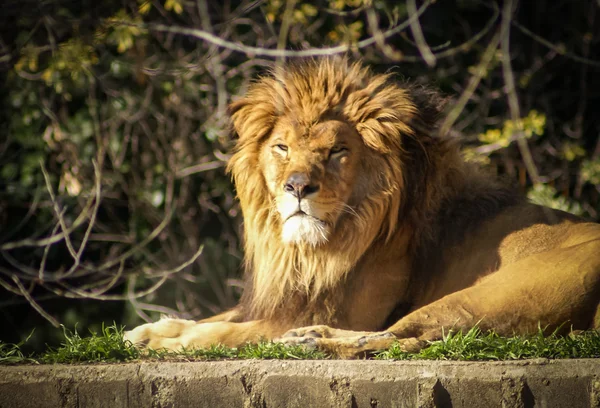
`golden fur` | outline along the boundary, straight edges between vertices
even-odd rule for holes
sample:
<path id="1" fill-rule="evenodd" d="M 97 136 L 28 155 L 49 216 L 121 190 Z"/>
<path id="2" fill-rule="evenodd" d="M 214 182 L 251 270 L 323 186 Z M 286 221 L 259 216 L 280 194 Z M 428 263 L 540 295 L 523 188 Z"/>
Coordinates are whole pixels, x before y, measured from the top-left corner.
<path id="1" fill-rule="evenodd" d="M 231 311 L 197 323 L 172 319 L 138 327 L 127 334 L 132 341 L 154 347 L 204 346 L 215 342 L 234 345 L 263 338 L 274 339 L 289 331 L 283 341 L 313 344 L 349 356 L 384 346 L 399 338 L 406 348 L 419 348 L 423 341 L 440 337 L 442 327 L 468 328 L 476 324 L 508 334 L 535 330 L 539 324 L 553 328 L 566 323 L 576 328 L 600 327 L 600 227 L 564 213 L 532 205 L 462 159 L 456 143 L 436 136 L 435 124 L 444 100 L 425 88 L 394 82 L 390 75 L 376 75 L 361 64 L 337 57 L 291 63 L 254 83 L 244 97 L 231 104 L 232 123 L 239 138 L 228 167 L 234 179 L 244 218 L 246 289 L 239 305 Z"/>

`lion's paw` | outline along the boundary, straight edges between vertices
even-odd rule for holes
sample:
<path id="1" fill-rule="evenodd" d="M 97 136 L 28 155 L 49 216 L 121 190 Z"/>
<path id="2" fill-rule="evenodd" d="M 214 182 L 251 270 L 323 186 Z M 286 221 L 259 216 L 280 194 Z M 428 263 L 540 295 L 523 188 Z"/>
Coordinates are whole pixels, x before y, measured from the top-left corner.
<path id="1" fill-rule="evenodd" d="M 290 330 L 283 335 L 282 339 L 299 337 L 310 338 L 345 338 L 373 334 L 373 332 L 354 331 L 350 330 L 338 329 L 325 325 L 316 325 L 312 326 L 308 326 Z"/>
<path id="2" fill-rule="evenodd" d="M 178 350 L 189 345 L 189 340 L 185 334 L 189 329 L 197 324 L 195 321 L 178 319 L 165 318 L 153 323 L 144 324 L 124 333 L 124 339 L 131 342 L 134 346 L 155 349 L 161 349 Z"/>
<path id="3" fill-rule="evenodd" d="M 356 358 L 364 356 L 371 352 L 387 348 L 397 340 L 396 336 L 388 332 L 358 332 L 331 328 L 327 326 L 312 326 L 289 331 L 276 341 L 290 345 L 300 345 L 311 349 L 316 348 L 335 354 L 342 358 Z"/>
<path id="4" fill-rule="evenodd" d="M 325 325 L 317 325 L 313 326 L 308 326 L 290 330 L 283 334 L 282 339 L 303 338 L 329 338 L 334 337 L 335 332 L 340 330 L 337 330 Z"/>
<path id="5" fill-rule="evenodd" d="M 428 341 L 421 340 L 413 337 L 411 338 L 407 338 L 398 340 L 399 345 L 402 351 L 410 353 L 418 353 L 422 349 L 428 345 Z"/>

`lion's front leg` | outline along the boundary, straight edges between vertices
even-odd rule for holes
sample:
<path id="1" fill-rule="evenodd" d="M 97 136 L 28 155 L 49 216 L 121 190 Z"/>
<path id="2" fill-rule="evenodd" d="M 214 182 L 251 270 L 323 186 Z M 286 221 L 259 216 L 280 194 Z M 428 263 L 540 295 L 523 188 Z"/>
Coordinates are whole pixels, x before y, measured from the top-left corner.
<path id="1" fill-rule="evenodd" d="M 333 354 L 341 358 L 347 358 L 347 359 L 363 357 L 371 352 L 389 348 L 394 342 L 399 342 L 401 347 L 406 351 L 415 352 L 421 349 L 426 344 L 414 338 L 404 339 L 399 339 L 392 333 L 384 331 L 382 332 L 373 332 L 357 331 L 338 329 L 323 325 L 298 328 L 290 330 L 283 335 L 282 338 L 275 340 L 286 344 L 301 345 L 322 350 Z"/>
<path id="2" fill-rule="evenodd" d="M 125 339 L 130 341 L 135 345 L 153 349 L 166 349 L 176 351 L 186 348 L 208 347 L 212 345 L 220 344 L 231 347 L 237 347 L 249 342 L 257 342 L 261 340 L 269 340 L 282 334 L 286 329 L 266 321 L 255 321 L 236 323 L 224 321 L 212 322 L 201 322 L 179 319 L 162 319 L 157 322 L 141 325 L 125 333 Z"/>
<path id="3" fill-rule="evenodd" d="M 150 323 L 139 326 L 125 333 L 125 339 L 131 341 L 134 345 L 154 349 L 166 349 L 176 351 L 184 348 L 203 347 L 207 347 L 212 344 L 221 343 L 226 337 L 227 332 L 230 327 L 231 323 L 223 322 L 198 323 L 192 320 L 174 319 L 166 318 L 168 319 L 162 319 L 154 323 Z"/>

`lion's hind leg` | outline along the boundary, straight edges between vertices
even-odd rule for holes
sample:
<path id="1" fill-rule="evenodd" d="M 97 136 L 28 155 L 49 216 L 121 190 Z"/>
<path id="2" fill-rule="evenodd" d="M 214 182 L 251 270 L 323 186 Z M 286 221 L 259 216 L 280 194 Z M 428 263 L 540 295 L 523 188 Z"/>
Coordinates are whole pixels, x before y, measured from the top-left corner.
<path id="1" fill-rule="evenodd" d="M 560 327 L 578 329 L 587 329 L 599 324 L 598 306 L 600 297 L 600 238 L 574 244 L 564 241 L 570 246 L 564 246 L 530 256 L 503 267 L 480 281 L 475 285 L 442 298 L 413 312 L 401 319 L 388 330 L 400 338 L 415 337 L 424 340 L 433 340 L 442 336 L 442 328 L 467 330 L 477 325 L 483 329 L 491 329 L 502 335 L 524 334 L 535 332 L 541 327 L 551 331 Z M 600 226 L 596 226 L 595 231 L 600 232 Z"/>

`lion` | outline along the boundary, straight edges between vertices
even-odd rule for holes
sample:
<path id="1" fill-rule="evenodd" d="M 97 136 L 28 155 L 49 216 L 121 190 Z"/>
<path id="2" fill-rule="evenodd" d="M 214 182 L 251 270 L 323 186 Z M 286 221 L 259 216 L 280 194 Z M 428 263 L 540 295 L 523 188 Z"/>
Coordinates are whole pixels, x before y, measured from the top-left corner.
<path id="1" fill-rule="evenodd" d="M 467 330 L 475 326 L 504 335 L 523 334 L 560 328 L 585 329 L 600 327 L 600 226 L 563 212 L 535 205 L 462 157 L 459 147 L 451 138 L 438 136 L 436 124 L 446 101 L 435 92 L 406 82 L 395 81 L 391 74 L 377 74 L 361 63 L 344 58 L 328 57 L 289 63 L 252 84 L 245 95 L 230 105 L 233 128 L 238 137 L 228 167 L 234 181 L 243 215 L 245 258 L 245 289 L 238 305 L 225 313 L 200 321 L 165 319 L 135 328 L 125 336 L 134 343 L 156 349 L 178 349 L 222 344 L 233 347 L 266 339 L 316 347 L 350 358 L 384 348 L 397 341 L 404 350 L 416 351 L 449 330 Z"/>

